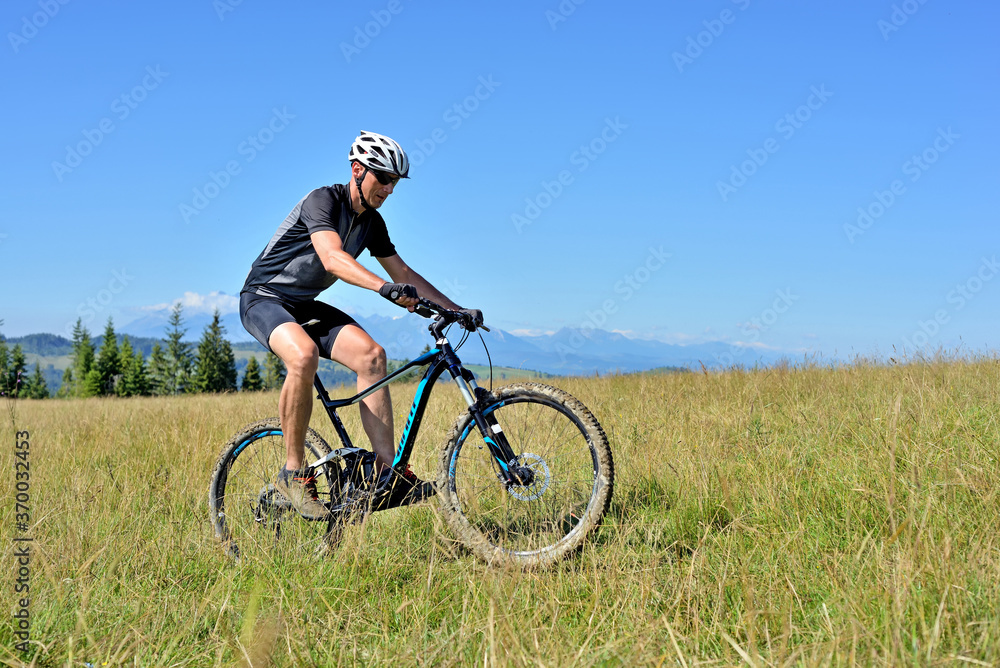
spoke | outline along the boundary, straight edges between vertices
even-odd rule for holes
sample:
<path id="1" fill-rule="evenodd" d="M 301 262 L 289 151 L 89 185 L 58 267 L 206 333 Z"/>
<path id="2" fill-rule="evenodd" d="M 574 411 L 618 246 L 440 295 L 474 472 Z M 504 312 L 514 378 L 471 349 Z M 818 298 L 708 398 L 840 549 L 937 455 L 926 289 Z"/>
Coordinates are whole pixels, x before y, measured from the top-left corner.
<path id="1" fill-rule="evenodd" d="M 494 416 L 503 429 L 511 446 L 519 457 L 527 454 L 534 455 L 520 462 L 535 472 L 536 478 L 531 485 L 507 489 L 492 473 L 492 466 L 479 448 L 481 437 L 477 431 L 470 429 L 459 453 L 456 469 L 456 484 L 464 514 L 495 546 L 514 551 L 535 551 L 557 543 L 577 525 L 588 504 L 595 485 L 593 461 L 586 435 L 575 421 L 556 407 L 539 401 L 524 402 L 510 401 L 494 410 Z"/>
<path id="2" fill-rule="evenodd" d="M 284 463 L 285 446 L 282 435 L 270 434 L 251 440 L 231 464 L 221 501 L 226 531 L 242 551 L 278 549 L 284 552 L 303 549 L 311 551 L 325 542 L 327 523 L 306 521 L 289 508 L 280 494 L 272 490 L 261 508 L 261 495 L 273 482 L 273 477 Z M 330 498 L 330 482 L 324 471 L 317 477 L 317 489 L 321 498 Z M 307 440 L 306 457 L 314 459 L 319 456 Z M 261 514 L 260 522 L 256 514 Z"/>

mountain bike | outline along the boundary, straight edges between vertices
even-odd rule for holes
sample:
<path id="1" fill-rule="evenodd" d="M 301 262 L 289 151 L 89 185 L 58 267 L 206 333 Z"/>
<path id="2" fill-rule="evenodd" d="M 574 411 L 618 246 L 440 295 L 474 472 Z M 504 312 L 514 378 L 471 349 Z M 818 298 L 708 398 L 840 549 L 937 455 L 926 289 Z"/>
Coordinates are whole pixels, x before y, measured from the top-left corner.
<path id="1" fill-rule="evenodd" d="M 247 549 L 305 549 L 324 554 L 335 547 L 346 524 L 363 520 L 386 494 L 390 476 L 378 477 L 374 453 L 353 445 L 336 410 L 352 406 L 415 367 L 428 367 L 418 384 L 391 469 L 400 474 L 407 467 L 431 392 L 445 370 L 451 375 L 468 408 L 455 421 L 442 448 L 435 482 L 441 513 L 461 543 L 490 565 L 547 567 L 579 549 L 597 529 L 611 501 L 614 479 L 612 452 L 598 420 L 581 402 L 560 389 L 536 383 L 514 383 L 490 391 L 480 386 L 455 353 L 476 326 L 466 314 L 420 299 L 415 313 L 435 320 L 428 328 L 436 346 L 347 400 L 331 400 L 317 375 L 313 383 L 342 446 L 334 451 L 312 427 L 305 436 L 305 457 L 316 479 L 320 498 L 330 512 L 330 519 L 310 521 L 299 515 L 273 485 L 277 471 L 284 465 L 286 451 L 279 419 L 271 418 L 246 426 L 226 444 L 214 470 L 208 499 L 215 534 L 230 555 L 237 558 Z M 466 333 L 454 349 L 444 330 L 456 322 Z"/>

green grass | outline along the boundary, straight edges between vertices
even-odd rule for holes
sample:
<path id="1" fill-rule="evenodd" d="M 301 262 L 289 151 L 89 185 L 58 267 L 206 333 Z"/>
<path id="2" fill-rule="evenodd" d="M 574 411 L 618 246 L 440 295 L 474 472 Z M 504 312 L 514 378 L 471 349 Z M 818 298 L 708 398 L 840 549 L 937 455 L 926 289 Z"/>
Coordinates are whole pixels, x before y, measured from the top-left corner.
<path id="1" fill-rule="evenodd" d="M 547 572 L 495 571 L 476 561 L 450 538 L 433 504 L 381 513 L 348 530 L 338 553 L 324 560 L 261 557 L 234 565 L 223 556 L 210 533 L 206 498 L 210 473 L 223 443 L 244 424 L 276 413 L 277 394 L 17 402 L 15 428 L 30 430 L 33 510 L 32 631 L 39 665 L 267 665 L 547 665 L 796 665 L 1000 664 L 1000 361 L 988 359 L 884 367 L 868 366 L 550 379 L 588 405 L 606 428 L 616 459 L 617 477 L 614 501 L 599 536 L 580 555 Z M 437 387 L 421 429 L 414 469 L 425 477 L 435 471 L 437 451 L 461 406 L 453 387 Z M 5 563 L 12 564 L 13 448 L 3 448 L 0 486 L 7 501 L 0 511 Z M 14 653 L 10 613 L 0 620 L 0 661 L 21 666 Z M 401 430 L 414 384 L 394 391 L 397 433 Z M 13 569 L 6 568 L 2 587 L 9 612 L 14 613 Z M 364 442 L 356 411 L 344 421 L 359 443 Z M 313 424 L 329 440 L 331 430 L 315 412 Z M 10 417 L 4 415 L 7 444 L 13 440 Z"/>

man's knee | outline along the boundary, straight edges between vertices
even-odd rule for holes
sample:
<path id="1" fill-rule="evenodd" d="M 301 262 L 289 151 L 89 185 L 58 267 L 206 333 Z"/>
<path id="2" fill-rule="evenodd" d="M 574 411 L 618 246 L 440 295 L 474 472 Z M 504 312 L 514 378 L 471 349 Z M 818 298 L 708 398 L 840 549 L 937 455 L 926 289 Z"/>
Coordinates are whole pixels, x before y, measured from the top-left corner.
<path id="1" fill-rule="evenodd" d="M 386 372 L 387 362 L 386 352 L 383 347 L 373 341 L 366 351 L 361 361 L 361 367 L 369 375 L 375 375 L 384 376 Z"/>
<path id="2" fill-rule="evenodd" d="M 318 369 L 319 357 L 318 347 L 314 344 L 308 346 L 299 346 L 288 352 L 281 358 L 284 363 L 289 374 L 310 377 L 314 375 Z"/>

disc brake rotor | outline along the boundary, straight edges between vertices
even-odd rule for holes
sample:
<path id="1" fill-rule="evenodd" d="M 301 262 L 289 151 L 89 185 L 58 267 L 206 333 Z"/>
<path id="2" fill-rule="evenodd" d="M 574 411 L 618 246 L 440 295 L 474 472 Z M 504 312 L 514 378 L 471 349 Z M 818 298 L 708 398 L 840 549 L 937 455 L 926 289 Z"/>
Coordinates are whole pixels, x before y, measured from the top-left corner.
<path id="1" fill-rule="evenodd" d="M 521 465 L 531 469 L 535 477 L 533 483 L 526 486 L 512 485 L 507 488 L 508 494 L 521 501 L 533 501 L 541 497 L 549 487 L 551 476 L 550 470 L 542 457 L 533 453 L 524 453 L 518 458 Z"/>

